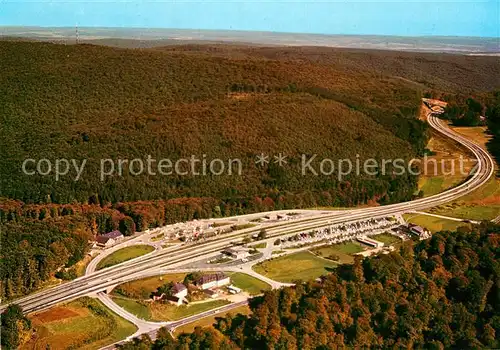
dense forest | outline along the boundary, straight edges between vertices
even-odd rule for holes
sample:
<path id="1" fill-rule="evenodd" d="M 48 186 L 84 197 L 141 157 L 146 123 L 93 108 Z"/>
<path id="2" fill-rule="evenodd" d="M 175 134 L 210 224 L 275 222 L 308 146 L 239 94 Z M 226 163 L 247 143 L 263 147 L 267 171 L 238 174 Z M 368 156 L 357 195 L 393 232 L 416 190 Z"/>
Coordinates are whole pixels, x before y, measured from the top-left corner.
<path id="1" fill-rule="evenodd" d="M 425 241 L 403 245 L 399 252 L 356 260 L 353 265 L 343 265 L 319 281 L 309 281 L 295 286 L 267 292 L 262 297 L 254 298 L 250 306 L 253 312 L 250 316 L 238 315 L 219 318 L 212 328 L 196 328 L 192 334 L 183 334 L 174 340 L 166 330 L 161 330 L 155 342 L 146 335 L 120 347 L 124 349 L 323 349 L 346 348 L 429 348 L 436 349 L 451 348 L 462 349 L 499 347 L 500 317 L 500 227 L 492 224 L 482 224 L 471 229 L 463 227 L 456 232 L 442 232 Z"/>
<path id="2" fill-rule="evenodd" d="M 498 87 L 498 76 L 500 72 L 498 57 L 490 56 L 458 55 L 454 54 L 393 51 L 362 49 L 305 46 L 301 47 L 267 47 L 225 44 L 214 45 L 192 44 L 158 47 L 154 49 L 163 51 L 189 53 L 196 56 L 202 54 L 219 57 L 242 60 L 265 59 L 274 61 L 297 62 L 309 62 L 315 64 L 327 65 L 346 71 L 366 71 L 377 72 L 379 76 L 396 77 L 432 92 L 445 92 L 455 94 L 459 93 L 468 94 L 480 91 L 490 91 Z"/>
<path id="3" fill-rule="evenodd" d="M 0 78 L 0 100 L 3 107 L 0 145 L 7 156 L 0 160 L 1 196 L 29 203 L 66 203 L 101 204 L 190 197 L 213 198 L 228 203 L 241 203 L 269 197 L 274 201 L 281 196 L 300 195 L 311 198 L 305 205 L 324 202 L 328 205 L 349 206 L 371 202 L 388 203 L 411 199 L 416 187 L 416 178 L 411 176 L 345 176 L 339 180 L 337 168 L 331 176 L 303 176 L 298 163 L 302 154 L 335 159 L 374 158 L 378 160 L 399 158 L 408 159 L 423 154 L 427 138 L 427 126 L 417 118 L 422 92 L 429 90 L 455 91 L 459 72 L 471 87 L 482 92 L 495 86 L 485 75 L 499 68 L 490 57 L 466 58 L 461 56 L 376 52 L 350 52 L 317 48 L 287 49 L 222 47 L 184 46 L 145 50 L 132 50 L 86 45 L 60 45 L 45 43 L 2 41 L 0 55 L 9 68 Z M 182 159 L 193 155 L 199 157 L 242 160 L 243 174 L 214 176 L 180 175 L 133 175 L 133 169 L 125 167 L 123 174 L 115 174 L 101 178 L 101 159 L 109 159 L 116 163 L 120 159 Z M 255 156 L 263 152 L 271 156 L 280 153 L 287 154 L 289 164 L 285 170 L 272 163 L 265 167 L 255 166 Z M 61 157 L 81 165 L 86 160 L 80 177 L 75 181 L 76 171 L 71 164 L 67 174 L 56 178 L 54 172 L 55 161 Z M 47 159 L 53 167 L 48 175 L 28 175 L 21 172 L 25 159 L 33 159 L 26 170 L 33 171 L 38 160 Z M 439 67 L 442 72 L 438 79 L 430 79 Z M 473 64 L 473 69 L 464 70 L 461 65 Z M 392 65 L 383 64 L 384 60 L 392 61 Z"/>
<path id="4" fill-rule="evenodd" d="M 336 172 L 329 176 L 303 176 L 298 165 L 301 155 L 317 154 L 318 158 L 353 159 L 359 154 L 361 159 L 409 159 L 423 152 L 427 138 L 427 126 L 417 118 L 421 95 L 427 86 L 407 79 L 403 71 L 394 72 L 401 75 L 382 74 L 370 65 L 364 66 L 342 51 L 337 52 L 338 62 L 326 60 L 268 58 L 264 47 L 260 56 L 249 51 L 240 58 L 186 48 L 139 50 L 121 49 L 88 45 L 60 45 L 45 43 L 2 41 L 0 59 L 9 67 L 0 78 L 0 103 L 3 107 L 0 145 L 7 156 L 0 160 L 1 196 L 29 203 L 77 203 L 101 204 L 147 200 L 163 200 L 182 197 L 208 197 L 230 202 L 277 195 L 308 193 L 317 201 L 324 190 L 333 191 L 331 205 L 352 205 L 373 200 L 385 203 L 410 199 L 416 188 L 416 179 L 382 175 L 338 178 Z M 134 175 L 125 169 L 123 174 L 100 178 L 100 159 L 145 159 L 149 154 L 155 159 L 175 159 L 206 155 L 207 159 L 241 159 L 244 169 L 242 176 L 150 175 Z M 22 174 L 23 160 L 48 158 L 53 164 L 59 158 L 87 162 L 79 180 L 75 181 L 75 171 L 72 167 L 67 175 L 56 179 L 53 172 L 46 176 Z M 281 153 L 288 155 L 289 163 L 286 171 L 276 166 L 257 167 L 254 156 L 263 152 L 270 155 Z M 338 195 L 345 186 L 363 194 L 355 197 Z M 491 64 L 486 58 L 477 68 L 479 73 Z M 409 57 L 402 57 L 400 64 L 407 65 Z"/>
<path id="5" fill-rule="evenodd" d="M 23 314 L 21 307 L 14 304 L 8 306 L 5 311 L 1 315 L 1 337 L 0 335 L 1 346 L 5 349 L 17 349 L 20 344 L 23 344 L 30 339 L 32 332 L 31 320 Z"/>
<path id="6" fill-rule="evenodd" d="M 489 142 L 488 147 L 491 154 L 495 157 L 497 164 L 500 164 L 500 91 L 496 91 L 493 95 L 491 99 L 486 103 L 486 108 L 485 115 L 487 119 L 488 130 L 492 134 L 492 138 Z"/>
<path id="7" fill-rule="evenodd" d="M 82 205 L 78 204 L 58 205 L 54 204 L 46 205 L 26 205 L 16 200 L 3 200 L 0 204 L 0 240 L 2 244 L 2 252 L 0 266 L 0 273 L 2 280 L 0 295 L 1 299 L 9 299 L 26 294 L 42 286 L 43 282 L 54 276 L 64 279 L 70 279 L 76 277 L 75 264 L 83 258 L 89 249 L 89 240 L 93 240 L 97 234 L 109 232 L 118 229 L 125 235 L 132 235 L 136 231 L 134 220 L 117 209 L 109 207 L 102 207 L 98 205 Z"/>
<path id="8" fill-rule="evenodd" d="M 473 96 L 461 94 L 452 95 L 446 94 L 438 97 L 448 102 L 447 106 L 441 117 L 451 121 L 454 126 L 488 126 L 488 132 L 492 137 L 487 145 L 489 151 L 495 158 L 498 165 L 500 158 L 500 90 L 491 92 L 476 94 Z"/>
<path id="9" fill-rule="evenodd" d="M 461 104 L 457 104 L 455 101 L 449 102 L 443 114 L 443 118 L 447 119 L 452 121 L 453 125 L 458 126 L 477 126 L 485 124 L 485 120 L 481 120 L 484 118 L 484 108 L 482 104 L 473 98 L 468 98 Z"/>
<path id="10" fill-rule="evenodd" d="M 359 154 L 361 159 L 408 159 L 422 154 L 427 140 L 427 127 L 418 117 L 420 98 L 425 90 L 433 93 L 484 92 L 497 87 L 498 66 L 496 58 L 320 48 L 261 48 L 255 47 L 187 45 L 150 49 L 122 49 L 90 45 L 64 45 L 30 42 L 0 41 L 0 58 L 8 68 L 0 77 L 1 135 L 0 146 L 6 156 L 0 159 L 0 196 L 31 203 L 67 203 L 98 204 L 191 197 L 213 198 L 229 203 L 289 195 L 304 195 L 318 202 L 323 201 L 325 189 L 333 199 L 325 204 L 347 206 L 374 201 L 386 203 L 410 199 L 416 188 L 416 179 L 411 177 L 371 176 L 346 176 L 339 181 L 336 170 L 331 176 L 302 176 L 299 165 L 300 156 L 317 154 L 318 158 L 353 159 Z M 125 168 L 123 174 L 100 178 L 100 160 L 145 159 L 149 155 L 155 159 L 178 159 L 206 155 L 207 159 L 242 159 L 243 175 L 198 176 L 194 175 L 134 175 Z M 22 174 L 23 160 L 43 158 L 52 162 L 52 172 L 45 176 Z M 75 181 L 76 171 L 72 165 L 66 175 L 56 178 L 53 172 L 55 161 L 61 158 L 73 160 L 79 165 L 87 161 L 79 179 Z M 287 155 L 289 162 L 285 170 L 272 163 L 265 167 L 255 166 L 255 156 L 263 152 L 271 156 L 280 153 Z M 342 193 L 346 187 L 359 194 Z M 29 163 L 28 171 L 34 170 L 36 163 Z"/>
<path id="11" fill-rule="evenodd" d="M 62 229 L 49 222 L 22 222 L 0 224 L 0 228 L 2 247 L 1 275 L 2 279 L 2 287 L 0 293 L 1 299 L 10 299 L 14 297 L 24 295 L 38 288 L 58 271 L 63 268 L 67 268 L 72 266 L 84 257 L 88 249 L 88 241 L 89 237 L 84 230 L 77 229 L 80 223 L 68 224 Z"/>

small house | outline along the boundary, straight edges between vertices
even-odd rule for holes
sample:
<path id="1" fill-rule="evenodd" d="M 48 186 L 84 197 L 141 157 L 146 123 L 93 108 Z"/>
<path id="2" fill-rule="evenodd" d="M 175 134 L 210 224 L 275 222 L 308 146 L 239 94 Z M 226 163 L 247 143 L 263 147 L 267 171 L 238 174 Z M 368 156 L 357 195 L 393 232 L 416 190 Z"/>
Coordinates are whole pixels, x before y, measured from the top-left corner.
<path id="1" fill-rule="evenodd" d="M 176 297 L 182 299 L 186 297 L 188 293 L 187 287 L 184 284 L 180 283 L 175 283 L 172 288 L 171 293 L 171 295 Z"/>

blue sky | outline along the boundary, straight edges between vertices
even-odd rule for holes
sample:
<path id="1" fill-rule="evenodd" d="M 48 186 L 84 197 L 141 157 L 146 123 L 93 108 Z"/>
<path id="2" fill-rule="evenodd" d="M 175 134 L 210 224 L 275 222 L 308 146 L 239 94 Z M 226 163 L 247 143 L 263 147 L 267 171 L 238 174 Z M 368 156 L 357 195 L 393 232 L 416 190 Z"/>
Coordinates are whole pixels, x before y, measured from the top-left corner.
<path id="1" fill-rule="evenodd" d="M 223 29 L 292 32 L 334 34 L 369 34 L 415 36 L 424 35 L 479 36 L 498 37 L 500 25 L 500 0 L 444 1 L 421 0 L 417 1 L 377 1 L 373 0 L 355 1 L 327 1 L 323 0 L 309 1 L 262 0 L 246 1 L 227 0 L 211 1 L 164 0 L 160 1 L 136 0 L 92 0 L 88 1 L 68 0 L 0 0 L 0 25 L 50 26 L 111 27 L 144 27 L 192 29 Z"/>

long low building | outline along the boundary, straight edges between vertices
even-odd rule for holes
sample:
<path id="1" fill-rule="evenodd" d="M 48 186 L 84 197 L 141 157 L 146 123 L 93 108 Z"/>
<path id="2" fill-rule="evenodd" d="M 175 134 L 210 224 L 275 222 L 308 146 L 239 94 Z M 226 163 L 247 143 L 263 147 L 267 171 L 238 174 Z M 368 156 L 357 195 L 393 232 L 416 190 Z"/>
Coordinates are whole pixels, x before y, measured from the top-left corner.
<path id="1" fill-rule="evenodd" d="M 367 237 L 362 236 L 356 238 L 359 242 L 372 247 L 375 248 L 380 248 L 384 246 L 384 243 L 371 239 Z"/>
<path id="2" fill-rule="evenodd" d="M 226 288 L 228 288 L 229 293 L 234 294 L 239 294 L 242 290 L 239 288 L 233 285 L 230 285 Z"/>
<path id="3" fill-rule="evenodd" d="M 410 224 L 409 223 L 408 228 L 411 234 L 413 234 L 417 236 L 421 239 L 426 239 L 430 237 L 430 235 L 429 231 L 428 231 L 422 227 L 414 224 Z"/>

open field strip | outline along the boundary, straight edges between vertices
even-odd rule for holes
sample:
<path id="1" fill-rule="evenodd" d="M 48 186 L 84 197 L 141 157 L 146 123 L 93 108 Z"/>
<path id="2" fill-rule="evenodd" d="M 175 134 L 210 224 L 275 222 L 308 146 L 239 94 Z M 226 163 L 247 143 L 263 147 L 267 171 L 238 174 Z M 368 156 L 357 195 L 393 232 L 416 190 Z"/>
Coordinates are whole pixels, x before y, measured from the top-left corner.
<path id="1" fill-rule="evenodd" d="M 470 227 L 472 224 L 460 221 L 445 219 L 438 217 L 431 216 L 422 214 L 404 214 L 404 219 L 408 222 L 424 227 L 434 233 L 441 231 L 453 231 L 462 226 Z"/>
<path id="2" fill-rule="evenodd" d="M 500 178 L 492 177 L 489 181 L 477 189 L 454 201 L 427 210 L 432 213 L 448 216 L 479 221 L 484 220 L 493 220 L 500 215 Z M 487 133 L 486 127 L 455 127 L 451 129 L 475 143 L 487 152 L 487 143 L 491 138 Z M 498 169 L 495 164 L 495 168 Z"/>
<path id="3" fill-rule="evenodd" d="M 141 245 L 137 244 L 137 245 L 128 246 L 115 251 L 111 254 L 102 259 L 97 265 L 97 270 L 113 266 L 149 253 L 150 253 L 156 249 L 152 246 L 146 245 Z"/>
<path id="4" fill-rule="evenodd" d="M 419 178 L 419 190 L 423 191 L 425 197 L 440 193 L 457 185 L 466 180 L 467 176 L 461 173 L 457 163 L 461 157 L 464 161 L 463 166 L 463 170 L 469 173 L 477 162 L 473 157 L 470 151 L 465 148 L 457 142 L 445 137 L 437 132 L 433 131 L 432 136 L 427 145 L 427 148 L 431 153 L 425 156 L 427 163 L 425 167 L 424 172 Z"/>
<path id="5" fill-rule="evenodd" d="M 332 262 L 336 262 L 340 264 L 348 264 L 353 262 L 354 260 L 353 254 L 363 251 L 363 246 L 355 241 L 331 245 L 327 245 L 319 246 L 309 250 L 313 253 L 321 257 L 328 258 L 334 256 L 339 259 L 335 261 L 331 259 Z"/>
<path id="6" fill-rule="evenodd" d="M 320 258 L 308 251 L 302 251 L 296 253 L 288 254 L 280 257 L 265 261 L 253 267 L 254 271 L 274 280 L 285 283 L 291 283 L 297 280 L 308 280 L 313 279 L 325 274 L 331 269 L 337 267 L 337 263 L 329 260 Z"/>
<path id="7" fill-rule="evenodd" d="M 271 286 L 265 282 L 247 274 L 243 272 L 228 272 L 227 274 L 231 279 L 231 284 L 241 289 L 251 295 L 251 296 L 260 294 L 264 291 L 271 289 Z"/>

